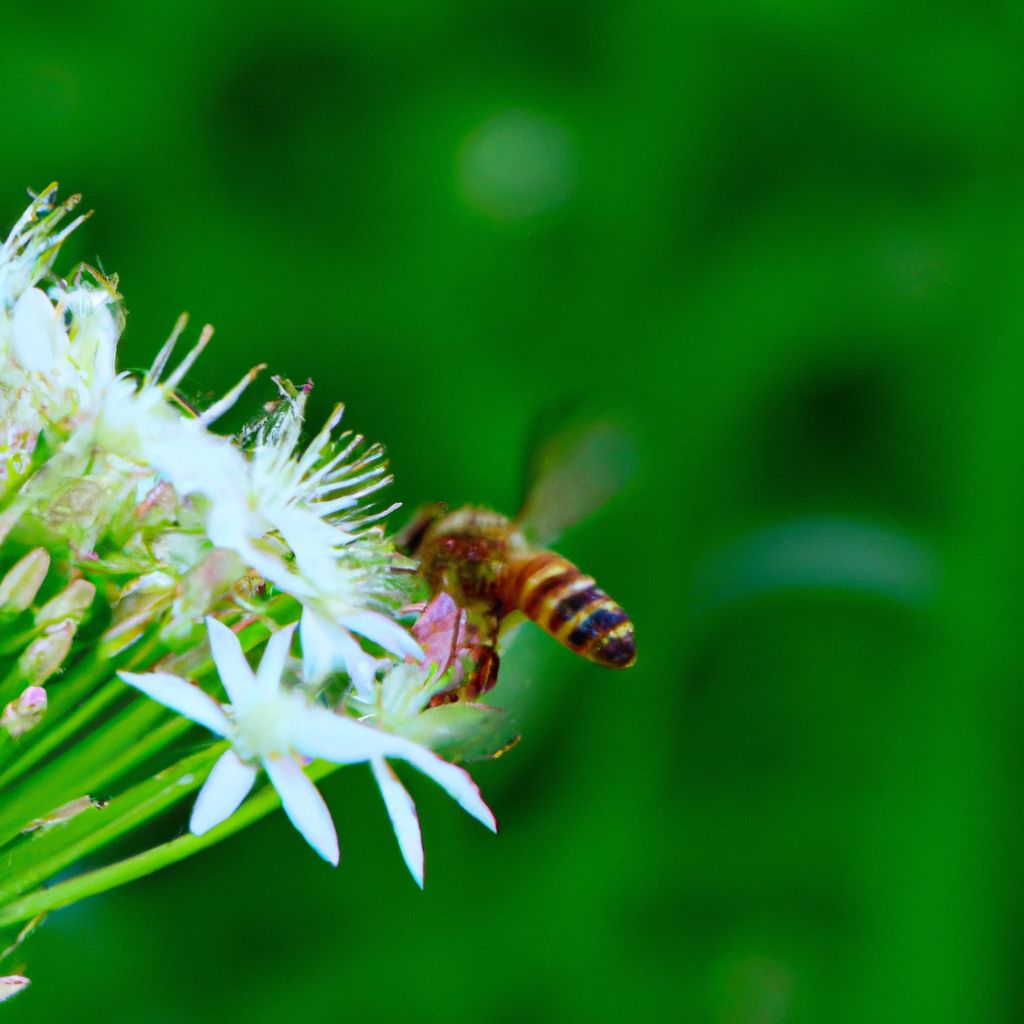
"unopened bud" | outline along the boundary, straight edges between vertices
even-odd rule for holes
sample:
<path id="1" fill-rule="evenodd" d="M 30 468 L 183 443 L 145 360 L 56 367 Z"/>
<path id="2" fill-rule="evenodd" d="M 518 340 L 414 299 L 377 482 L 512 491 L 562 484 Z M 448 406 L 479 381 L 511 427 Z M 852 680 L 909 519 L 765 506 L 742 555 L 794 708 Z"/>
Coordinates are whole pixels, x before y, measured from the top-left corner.
<path id="1" fill-rule="evenodd" d="M 103 633 L 99 650 L 100 658 L 112 657 L 138 640 L 152 623 L 163 614 L 172 603 L 175 596 L 177 585 L 173 577 L 163 572 L 152 572 L 139 577 L 124 587 L 114 609 L 113 624 Z"/>
<path id="2" fill-rule="evenodd" d="M 0 516 L 0 543 L 2 543 L 6 538 L 11 529 L 15 526 L 25 511 L 20 507 L 18 503 L 14 503 L 7 508 Z"/>
<path id="3" fill-rule="evenodd" d="M 0 1002 L 6 1001 L 16 995 L 30 984 L 30 980 L 26 977 L 18 975 L 0 976 Z"/>
<path id="4" fill-rule="evenodd" d="M 134 509 L 134 516 L 140 525 L 155 525 L 162 522 L 171 520 L 177 511 L 178 497 L 172 486 L 164 480 L 154 486 Z"/>
<path id="5" fill-rule="evenodd" d="M 21 559 L 9 570 L 0 583 L 0 611 L 16 614 L 26 610 L 35 598 L 47 574 L 50 564 L 50 557 L 44 548 L 35 548 Z"/>
<path id="6" fill-rule="evenodd" d="M 24 678 L 39 686 L 58 671 L 70 650 L 77 626 L 73 621 L 68 620 L 32 642 L 19 658 L 18 667 Z"/>
<path id="7" fill-rule="evenodd" d="M 32 821 L 22 831 L 23 835 L 39 829 L 45 830 L 66 823 L 80 814 L 87 811 L 106 808 L 109 804 L 109 800 L 96 798 L 91 796 L 84 796 L 75 799 Z"/>
<path id="8" fill-rule="evenodd" d="M 245 572 L 245 566 L 234 552 L 219 548 L 212 551 L 184 578 L 180 596 L 175 604 L 175 614 L 181 617 L 199 619 L 212 609 L 219 599 L 226 595 Z"/>
<path id="9" fill-rule="evenodd" d="M 0 718 L 0 723 L 13 739 L 33 729 L 41 720 L 47 708 L 47 693 L 41 686 L 32 685 L 26 688 L 19 697 L 7 704 Z"/>
<path id="10" fill-rule="evenodd" d="M 82 621 L 85 613 L 91 605 L 96 591 L 95 585 L 85 579 L 75 579 L 66 588 L 41 607 L 35 615 L 36 626 L 46 626 L 69 620 L 78 623 Z"/>

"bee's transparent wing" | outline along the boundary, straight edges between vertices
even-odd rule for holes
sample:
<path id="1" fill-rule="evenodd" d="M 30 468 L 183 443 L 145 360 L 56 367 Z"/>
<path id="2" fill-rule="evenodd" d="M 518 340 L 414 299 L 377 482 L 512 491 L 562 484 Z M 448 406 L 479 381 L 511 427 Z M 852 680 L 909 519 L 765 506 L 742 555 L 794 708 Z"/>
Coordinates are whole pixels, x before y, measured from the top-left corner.
<path id="1" fill-rule="evenodd" d="M 630 435 L 624 427 L 609 420 L 581 419 L 575 416 L 534 448 L 527 475 L 528 491 L 516 523 L 532 541 L 542 546 L 550 545 L 568 528 L 602 506 L 629 481 L 635 472 L 637 460 L 636 448 Z"/>

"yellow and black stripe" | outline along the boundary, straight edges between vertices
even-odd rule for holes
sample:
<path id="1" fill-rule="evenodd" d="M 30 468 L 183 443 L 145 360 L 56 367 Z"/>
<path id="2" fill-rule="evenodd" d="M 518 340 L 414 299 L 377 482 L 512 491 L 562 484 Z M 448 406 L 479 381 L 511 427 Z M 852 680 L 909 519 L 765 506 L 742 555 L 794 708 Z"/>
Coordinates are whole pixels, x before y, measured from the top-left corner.
<path id="1" fill-rule="evenodd" d="M 596 583 L 565 558 L 552 552 L 544 552 L 507 564 L 499 580 L 499 596 L 506 611 L 520 610 L 560 643 L 591 661 L 610 667 L 625 668 L 633 664 L 636 658 L 634 628 L 627 614 Z"/>

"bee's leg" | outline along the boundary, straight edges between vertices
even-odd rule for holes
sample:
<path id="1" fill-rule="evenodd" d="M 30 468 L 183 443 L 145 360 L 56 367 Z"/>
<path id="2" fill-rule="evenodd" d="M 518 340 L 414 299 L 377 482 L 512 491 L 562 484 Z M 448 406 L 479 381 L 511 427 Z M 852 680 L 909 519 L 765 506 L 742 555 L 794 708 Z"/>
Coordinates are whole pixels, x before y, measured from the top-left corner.
<path id="1" fill-rule="evenodd" d="M 461 684 L 434 696 L 431 700 L 429 706 L 434 707 L 459 701 L 473 701 L 494 687 L 497 680 L 500 659 L 493 645 L 487 644 L 480 644 L 464 649 L 463 656 L 469 667 L 466 675 Z"/>
<path id="2" fill-rule="evenodd" d="M 464 682 L 457 691 L 459 700 L 474 700 L 494 687 L 497 681 L 500 660 L 497 651 L 493 645 L 480 644 L 470 649 L 473 666 Z"/>

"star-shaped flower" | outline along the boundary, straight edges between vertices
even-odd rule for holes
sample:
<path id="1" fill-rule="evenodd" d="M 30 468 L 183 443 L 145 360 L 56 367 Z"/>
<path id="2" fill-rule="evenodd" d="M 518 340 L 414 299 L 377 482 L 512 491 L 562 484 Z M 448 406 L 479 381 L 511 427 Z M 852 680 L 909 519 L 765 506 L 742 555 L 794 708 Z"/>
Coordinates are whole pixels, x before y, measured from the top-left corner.
<path id="1" fill-rule="evenodd" d="M 379 786 L 405 861 L 419 886 L 423 881 L 423 857 L 420 830 L 413 801 L 385 761 L 387 757 L 406 760 L 440 784 L 465 810 L 492 830 L 496 829 L 494 818 L 468 774 L 415 742 L 368 726 L 309 700 L 302 691 L 281 685 L 295 625 L 278 630 L 271 638 L 254 674 L 234 633 L 213 617 L 207 619 L 212 658 L 232 704 L 223 706 L 194 684 L 170 673 L 118 673 L 122 679 L 145 694 L 229 740 L 232 745 L 214 765 L 199 794 L 189 823 L 192 833 L 201 835 L 230 817 L 251 790 L 261 766 L 280 796 L 286 814 L 301 834 L 323 858 L 336 865 L 339 858 L 337 838 L 330 814 L 321 796 L 303 770 L 304 759 L 317 758 L 341 764 L 369 761 Z"/>

